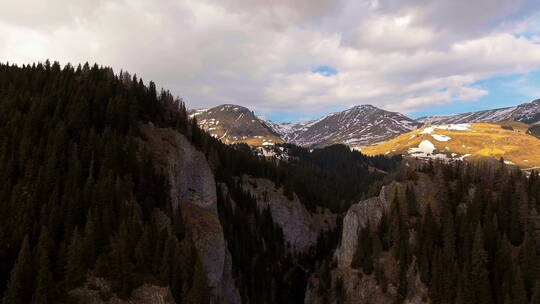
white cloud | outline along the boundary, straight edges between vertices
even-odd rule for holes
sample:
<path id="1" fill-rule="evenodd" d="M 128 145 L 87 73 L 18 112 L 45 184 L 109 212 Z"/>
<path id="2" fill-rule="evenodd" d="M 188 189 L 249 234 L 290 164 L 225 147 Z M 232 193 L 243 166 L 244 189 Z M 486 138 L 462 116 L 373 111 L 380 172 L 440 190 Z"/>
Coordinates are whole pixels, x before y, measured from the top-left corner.
<path id="1" fill-rule="evenodd" d="M 151 80 L 183 97 L 194 107 L 236 102 L 262 111 L 283 110 L 317 110 L 369 103 L 393 110 L 409 112 L 458 100 L 473 101 L 489 93 L 474 85 L 476 81 L 496 76 L 527 72 L 540 67 L 540 48 L 537 23 L 538 7 L 534 0 L 526 1 L 480 0 L 473 2 L 462 0 L 426 1 L 370 0 L 301 0 L 297 1 L 229 0 L 163 0 L 151 2 L 142 0 L 114 1 L 52 0 L 43 5 L 41 0 L 9 2 L 0 13 L 0 60 L 24 63 L 50 58 L 64 63 L 95 62 L 136 73 L 146 80 Z M 327 65 L 338 70 L 339 74 L 327 77 L 311 72 L 316 66 Z"/>

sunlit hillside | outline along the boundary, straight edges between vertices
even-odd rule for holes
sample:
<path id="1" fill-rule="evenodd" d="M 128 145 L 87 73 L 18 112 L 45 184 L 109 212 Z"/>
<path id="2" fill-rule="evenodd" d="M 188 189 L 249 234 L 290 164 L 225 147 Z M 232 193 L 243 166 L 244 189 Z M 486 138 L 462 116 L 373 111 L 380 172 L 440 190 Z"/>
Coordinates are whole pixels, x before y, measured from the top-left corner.
<path id="1" fill-rule="evenodd" d="M 489 123 L 473 123 L 465 124 L 429 125 L 374 146 L 359 147 L 363 153 L 368 155 L 391 154 L 401 154 L 413 157 L 449 160 L 473 160 L 487 157 L 497 159 L 503 158 L 507 164 L 514 164 L 526 168 L 540 166 L 540 140 L 533 136 L 526 134 L 526 128 L 522 124 L 512 123 L 493 124 Z"/>

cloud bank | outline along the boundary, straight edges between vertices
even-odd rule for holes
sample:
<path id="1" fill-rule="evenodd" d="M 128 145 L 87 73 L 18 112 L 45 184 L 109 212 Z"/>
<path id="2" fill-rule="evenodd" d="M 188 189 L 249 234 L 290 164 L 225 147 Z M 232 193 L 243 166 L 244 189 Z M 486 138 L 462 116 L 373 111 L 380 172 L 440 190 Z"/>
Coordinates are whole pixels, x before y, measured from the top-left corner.
<path id="1" fill-rule="evenodd" d="M 530 72 L 540 67 L 540 3 L 535 0 L 476 0 L 405 1 L 399 0 L 274 0 L 201 0 L 117 1 L 53 0 L 47 1 L 32 0 L 6 2 L 0 12 L 0 60 L 4 62 L 28 63 L 50 59 L 64 63 L 95 62 L 136 73 L 184 98 L 190 107 L 203 107 L 226 103 L 235 103 L 263 111 L 318 111 L 367 103 L 395 111 L 411 112 L 456 101 L 473 101 L 489 93 L 475 82 L 493 77 Z M 336 73 L 319 73 L 317 67 L 331 68 Z"/>

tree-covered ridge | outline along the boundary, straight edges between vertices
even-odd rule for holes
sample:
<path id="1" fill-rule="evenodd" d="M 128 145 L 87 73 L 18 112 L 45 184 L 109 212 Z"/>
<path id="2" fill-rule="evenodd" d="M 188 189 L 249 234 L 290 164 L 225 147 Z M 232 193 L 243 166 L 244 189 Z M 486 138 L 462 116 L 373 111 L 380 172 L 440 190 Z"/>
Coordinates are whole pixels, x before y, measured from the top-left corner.
<path id="1" fill-rule="evenodd" d="M 437 164 L 429 163 L 421 166 L 418 171 L 408 172 L 408 176 L 420 175 L 438 185 L 439 201 L 426 204 L 424 198 L 415 197 L 414 187 L 419 187 L 416 181 L 408 181 L 405 192 L 395 196 L 388 210 L 384 213 L 376 229 L 367 226 L 358 233 L 358 245 L 351 266 L 360 270 L 367 275 L 373 275 L 385 293 L 391 281 L 397 288 L 396 303 L 402 303 L 410 294 L 410 280 L 407 276 L 411 266 L 418 272 L 421 280 L 428 288 L 430 302 L 435 303 L 540 303 L 540 265 L 539 218 L 536 211 L 540 209 L 540 177 L 535 171 L 528 177 L 519 170 L 508 167 L 502 163 L 494 166 L 489 164 L 466 164 L 458 162 L 454 164 Z M 385 274 L 389 261 L 395 261 L 398 268 L 397 275 L 389 279 Z"/>
<path id="2" fill-rule="evenodd" d="M 126 73 L 114 75 L 112 69 L 86 65 L 75 67 L 46 63 L 23 67 L 0 65 L 0 210 L 0 289 L 3 295 L 3 303 L 51 303 L 69 301 L 69 291 L 84 284 L 88 270 L 110 281 L 112 289 L 119 297 L 127 298 L 133 289 L 144 282 L 169 285 L 176 300 L 195 299 L 204 295 L 205 284 L 197 257 L 190 239 L 186 234 L 179 210 L 172 210 L 168 196 L 168 184 L 165 178 L 155 170 L 147 152 L 138 150 L 138 123 L 147 121 L 164 127 L 174 127 L 185 132 L 188 128 L 188 122 L 182 102 L 175 99 L 167 92 L 157 92 L 153 82 L 146 85 L 139 79 Z M 173 230 L 162 229 L 150 216 L 158 209 L 166 213 L 171 218 Z"/>

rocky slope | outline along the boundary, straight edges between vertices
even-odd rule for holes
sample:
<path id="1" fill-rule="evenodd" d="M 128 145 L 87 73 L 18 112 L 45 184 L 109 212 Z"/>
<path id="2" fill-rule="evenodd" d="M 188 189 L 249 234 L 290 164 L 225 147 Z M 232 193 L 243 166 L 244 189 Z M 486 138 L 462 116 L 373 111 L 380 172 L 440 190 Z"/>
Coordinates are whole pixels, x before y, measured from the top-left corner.
<path id="1" fill-rule="evenodd" d="M 531 102 L 522 104 L 517 106 L 488 110 L 451 115 L 431 116 L 419 118 L 418 121 L 424 124 L 438 124 L 461 123 L 486 122 L 517 121 L 532 124 L 540 122 L 540 98 Z"/>
<path id="2" fill-rule="evenodd" d="M 525 129 L 515 128 L 487 123 L 473 123 L 467 124 L 430 125 L 405 134 L 378 145 L 360 148 L 365 155 L 384 155 L 401 154 L 422 159 L 461 160 L 474 160 L 482 158 L 490 158 L 498 161 L 501 157 L 509 164 L 514 164 L 527 168 L 540 166 L 540 140 L 532 135 L 527 134 Z"/>
<path id="3" fill-rule="evenodd" d="M 259 146 L 270 145 L 283 142 L 279 135 L 263 120 L 254 115 L 252 111 L 244 107 L 236 105 L 226 104 L 207 109 L 191 110 L 189 113 L 190 117 L 196 117 L 199 126 L 214 137 L 219 139 L 226 144 L 245 143 L 254 146 Z"/>

